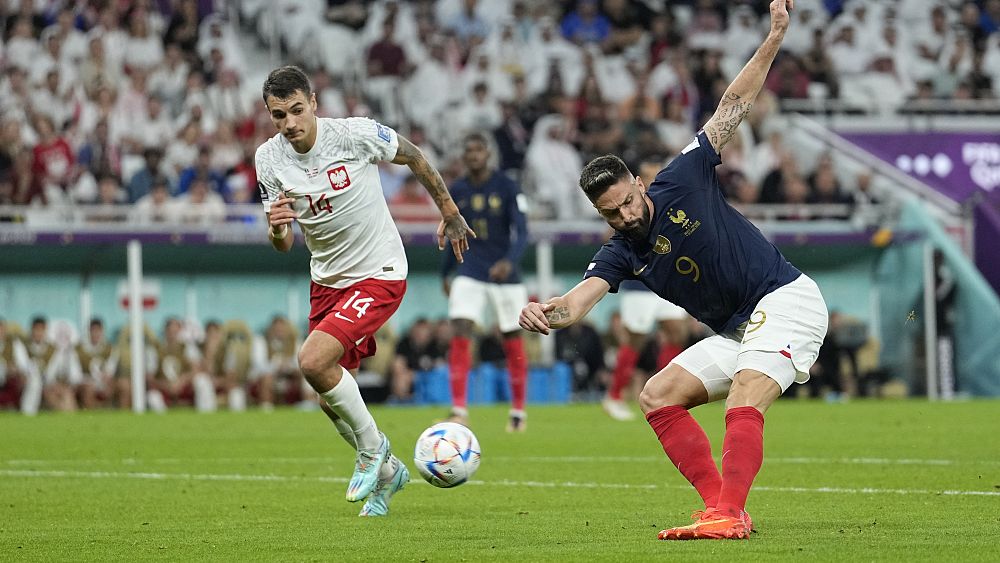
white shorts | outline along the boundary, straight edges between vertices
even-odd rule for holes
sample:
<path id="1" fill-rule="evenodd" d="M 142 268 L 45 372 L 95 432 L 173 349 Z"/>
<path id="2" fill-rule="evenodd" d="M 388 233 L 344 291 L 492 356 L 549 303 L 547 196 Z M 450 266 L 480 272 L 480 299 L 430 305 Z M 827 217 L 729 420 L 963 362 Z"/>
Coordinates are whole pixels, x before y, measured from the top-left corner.
<path id="1" fill-rule="evenodd" d="M 687 312 L 682 308 L 660 297 L 651 291 L 633 290 L 623 290 L 620 299 L 621 316 L 623 324 L 627 330 L 635 334 L 648 334 L 654 331 L 656 321 L 667 320 L 682 320 L 688 317 Z"/>
<path id="2" fill-rule="evenodd" d="M 488 300 L 492 308 L 492 313 L 501 331 L 505 333 L 519 330 L 519 317 L 521 310 L 528 302 L 526 287 L 522 284 L 503 284 L 482 282 L 466 276 L 458 276 L 452 281 L 449 299 L 449 318 L 470 320 L 479 324 L 484 324 L 484 313 Z"/>
<path id="3" fill-rule="evenodd" d="M 700 379 L 707 389 L 710 402 L 727 397 L 735 373 L 749 368 L 763 373 L 778 383 L 783 393 L 793 382 L 803 383 L 809 380 L 809 370 L 815 361 L 828 328 L 828 309 L 818 287 L 813 280 L 803 274 L 792 282 L 775 290 L 761 299 L 750 318 L 739 330 L 741 341 L 726 336 L 716 335 L 705 339 L 682 352 L 672 361 Z"/>

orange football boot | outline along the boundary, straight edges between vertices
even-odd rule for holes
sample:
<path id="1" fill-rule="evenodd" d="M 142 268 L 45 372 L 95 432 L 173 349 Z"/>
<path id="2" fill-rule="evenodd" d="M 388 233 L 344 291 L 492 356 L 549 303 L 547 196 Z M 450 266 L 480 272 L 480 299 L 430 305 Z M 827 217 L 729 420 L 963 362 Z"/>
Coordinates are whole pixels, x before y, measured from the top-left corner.
<path id="1" fill-rule="evenodd" d="M 709 508 L 702 512 L 698 511 L 692 516 L 698 516 L 698 520 L 693 524 L 686 526 L 672 528 L 661 531 L 658 535 L 658 539 L 663 540 L 723 539 L 747 539 L 750 534 L 752 527 L 749 517 L 745 511 L 738 517 L 733 517 L 723 513 L 714 508 Z"/>

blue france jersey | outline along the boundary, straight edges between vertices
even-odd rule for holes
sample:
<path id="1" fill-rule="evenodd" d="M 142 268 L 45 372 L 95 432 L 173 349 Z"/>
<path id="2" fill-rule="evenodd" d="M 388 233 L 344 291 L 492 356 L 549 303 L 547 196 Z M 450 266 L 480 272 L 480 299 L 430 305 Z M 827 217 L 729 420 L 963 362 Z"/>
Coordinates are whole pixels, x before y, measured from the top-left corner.
<path id="1" fill-rule="evenodd" d="M 459 264 L 451 251 L 445 253 L 441 275 L 448 276 L 457 264 L 457 274 L 486 282 L 499 283 L 489 279 L 489 270 L 497 261 L 506 258 L 511 261 L 513 268 L 510 276 L 501 283 L 520 283 L 520 261 L 528 241 L 527 225 L 524 212 L 525 202 L 516 183 L 501 172 L 495 170 L 483 185 L 472 185 L 466 176 L 450 185 L 450 191 L 460 211 L 476 234 L 476 238 L 469 237 L 469 250 L 463 253 L 463 263 Z"/>
<path id="2" fill-rule="evenodd" d="M 737 327 L 747 320 L 762 297 L 797 278 L 801 274 L 758 229 L 724 200 L 715 168 L 722 161 L 701 131 L 694 141 L 664 169 L 659 172 L 647 191 L 654 207 L 648 239 L 634 242 L 617 233 L 597 252 L 584 277 L 597 276 L 607 281 L 615 293 L 624 280 L 637 279 L 659 296 L 684 308 L 687 312 L 719 334 L 734 334 Z"/>

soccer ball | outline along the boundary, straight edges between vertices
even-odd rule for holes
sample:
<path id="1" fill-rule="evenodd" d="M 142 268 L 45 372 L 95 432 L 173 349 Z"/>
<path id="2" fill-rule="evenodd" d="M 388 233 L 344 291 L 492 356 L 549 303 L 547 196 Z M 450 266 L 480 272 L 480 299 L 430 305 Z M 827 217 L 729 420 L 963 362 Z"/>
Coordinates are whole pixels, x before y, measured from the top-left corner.
<path id="1" fill-rule="evenodd" d="M 475 472 L 479 466 L 481 453 L 477 438 L 466 426 L 452 422 L 444 422 L 433 425 L 423 432 L 416 442 L 414 461 L 417 470 L 425 480 L 436 487 L 447 488 L 454 487 L 467 481 Z"/>

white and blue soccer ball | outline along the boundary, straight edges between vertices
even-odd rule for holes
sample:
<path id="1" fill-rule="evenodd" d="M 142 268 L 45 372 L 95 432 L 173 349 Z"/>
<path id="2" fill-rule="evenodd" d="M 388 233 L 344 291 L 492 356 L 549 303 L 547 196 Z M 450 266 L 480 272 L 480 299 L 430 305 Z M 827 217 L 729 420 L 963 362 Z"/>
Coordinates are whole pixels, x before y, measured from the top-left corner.
<path id="1" fill-rule="evenodd" d="M 414 461 L 417 470 L 425 480 L 436 487 L 447 488 L 454 487 L 466 482 L 479 467 L 481 452 L 477 437 L 465 426 L 451 422 L 443 422 L 434 425 L 423 432 L 416 442 Z"/>

